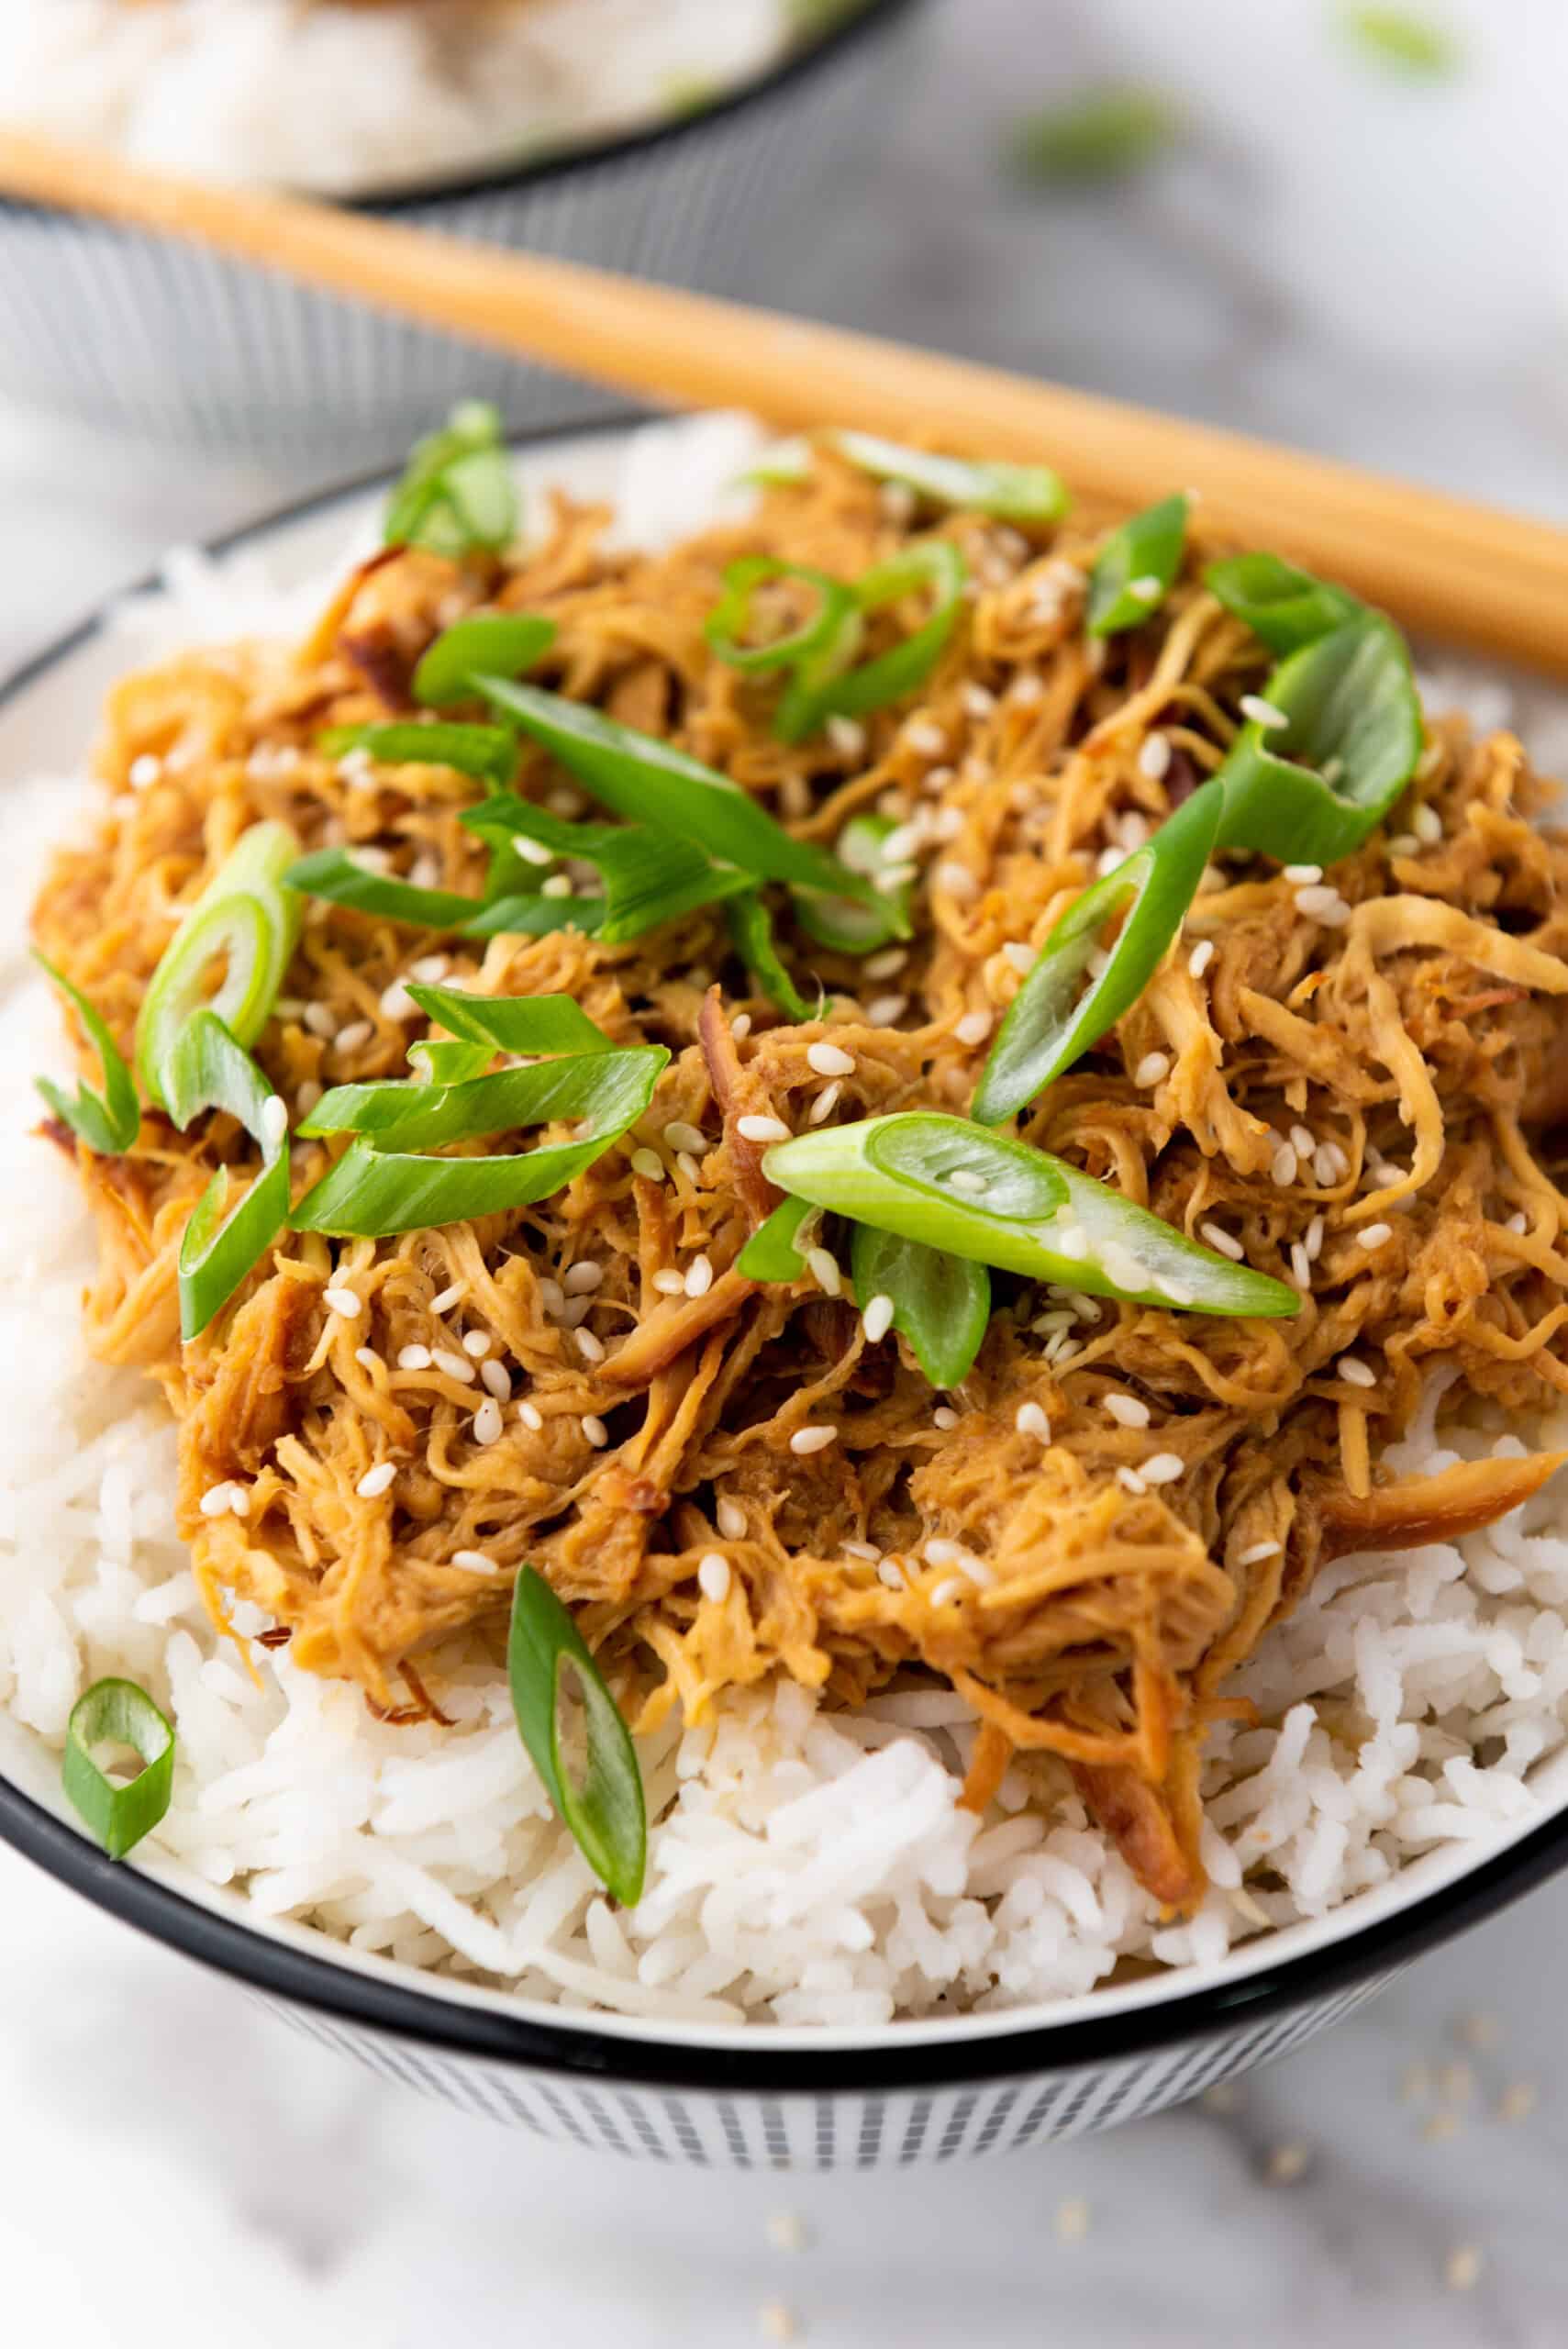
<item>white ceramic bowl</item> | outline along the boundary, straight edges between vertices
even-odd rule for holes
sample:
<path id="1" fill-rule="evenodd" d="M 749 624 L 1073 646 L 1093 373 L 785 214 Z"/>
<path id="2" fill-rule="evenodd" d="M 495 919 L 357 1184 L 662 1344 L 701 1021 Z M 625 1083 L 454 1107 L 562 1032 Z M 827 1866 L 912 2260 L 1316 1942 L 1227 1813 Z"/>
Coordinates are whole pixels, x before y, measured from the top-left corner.
<path id="1" fill-rule="evenodd" d="M 424 2092 L 552 2137 L 661 2159 L 762 2167 L 891 2166 L 1023 2147 L 1154 2112 L 1290 2050 L 1372 1996 L 1413 1958 L 1476 1922 L 1568 1864 L 1568 1750 L 1544 1763 L 1533 1779 L 1540 1812 L 1489 1842 L 1439 1848 L 1325 1917 L 1246 1943 L 1210 1971 L 1177 1970 L 1091 1994 L 987 2015 L 869 2030 L 676 2025 L 588 2015 L 448 1981 L 350 1950 L 306 1928 L 254 1916 L 240 1894 L 217 1890 L 147 1847 L 133 1862 L 114 1865 L 72 1825 L 60 1792 L 58 1755 L 0 1713 L 0 1837 L 99 1906 L 258 1993 L 293 2026 Z M 0 688 L 0 777 L 74 769 L 102 694 L 128 660 L 100 615 Z M 333 493 L 220 542 L 237 566 L 261 559 L 284 586 L 328 576 L 349 543 L 373 539 L 384 485 Z M 582 495 L 610 495 L 617 480 L 625 429 L 536 437 L 522 449 L 522 477 L 531 492 L 556 482 Z"/>

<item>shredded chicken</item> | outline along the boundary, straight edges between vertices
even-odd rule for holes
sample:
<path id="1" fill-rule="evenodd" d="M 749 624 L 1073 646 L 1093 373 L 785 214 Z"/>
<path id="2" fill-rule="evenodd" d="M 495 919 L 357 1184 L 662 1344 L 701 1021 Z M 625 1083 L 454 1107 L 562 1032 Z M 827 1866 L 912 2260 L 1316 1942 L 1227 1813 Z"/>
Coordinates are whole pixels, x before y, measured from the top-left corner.
<path id="1" fill-rule="evenodd" d="M 719 766 L 804 838 L 830 845 L 850 814 L 877 807 L 918 829 L 916 939 L 865 963 L 814 946 L 778 907 L 784 948 L 821 1015 L 794 1026 L 752 987 L 716 908 L 610 948 L 572 930 L 467 946 L 316 902 L 258 1059 L 296 1114 L 328 1083 L 399 1074 L 425 1025 L 397 985 L 426 957 L 481 993 L 570 993 L 617 1042 L 663 1042 L 674 1055 L 639 1126 L 556 1197 L 517 1212 L 379 1242 L 286 1238 L 203 1339 L 180 1347 L 174 1259 L 187 1213 L 217 1162 L 252 1166 L 251 1146 L 222 1118 L 181 1134 L 152 1112 L 127 1158 L 77 1157 L 103 1239 L 87 1324 L 97 1353 L 157 1377 L 180 1424 L 182 1521 L 215 1614 L 253 1601 L 306 1670 L 350 1678 L 396 1719 L 436 1706 L 449 1642 L 502 1642 L 513 1575 L 531 1561 L 573 1608 L 628 1709 L 645 1723 L 781 1672 L 849 1707 L 900 1673 L 945 1675 L 981 1715 L 966 1799 L 983 1808 L 1015 1753 L 1056 1755 L 1147 1886 L 1174 1907 L 1199 1893 L 1197 1757 L 1228 1677 L 1336 1552 L 1457 1535 L 1515 1504 L 1554 1463 L 1496 1459 L 1418 1485 L 1384 1483 L 1375 1464 L 1440 1371 L 1445 1408 L 1525 1412 L 1568 1386 L 1568 1208 L 1540 1121 L 1563 1104 L 1568 851 L 1532 821 L 1545 796 L 1513 739 L 1434 724 L 1413 785 L 1387 826 L 1335 871 L 1329 911 L 1264 861 L 1229 857 L 1208 873 L 1173 954 L 1111 1036 L 1027 1113 L 1019 1130 L 1180 1228 L 1300 1288 L 1298 1319 L 1247 1323 L 1109 1303 L 998 1276 L 992 1330 L 961 1394 L 936 1397 L 895 1338 L 869 1344 L 853 1307 L 817 1284 L 761 1287 L 734 1270 L 740 1248 L 776 1198 L 737 1119 L 761 1113 L 796 1130 L 912 1106 L 962 1112 L 1031 950 L 1105 859 L 1131 848 L 1222 758 L 1268 656 L 1201 588 L 1202 542 L 1160 614 L 1102 649 L 1080 629 L 1090 530 L 1021 535 L 969 515 L 946 519 L 980 586 L 923 701 L 787 748 L 770 733 L 768 686 L 715 662 L 701 632 L 728 560 L 762 551 L 851 578 L 910 535 L 873 485 L 827 458 L 809 486 L 773 491 L 753 518 L 651 559 L 605 552 L 602 512 L 558 502 L 542 545 L 508 567 L 384 553 L 353 576 L 305 647 L 195 651 L 115 693 L 100 761 L 107 801 L 92 845 L 61 854 L 37 913 L 38 938 L 129 1046 L 142 993 L 179 918 L 248 824 L 281 817 L 308 848 L 349 842 L 423 885 L 478 893 L 484 852 L 457 820 L 477 787 L 443 765 L 342 768 L 315 747 L 323 727 L 408 713 L 411 668 L 439 629 L 479 604 L 548 612 L 559 629 L 540 677 Z M 520 789 L 565 814 L 585 806 L 541 752 L 526 753 Z M 479 1441 L 479 1348 L 507 1375 L 500 1437 Z M 296 1196 L 342 1145 L 295 1141 Z M 696 1569 L 716 1550 L 732 1568 L 723 1598 L 704 1595 Z M 828 1084 L 809 1052 L 829 1040 L 854 1065 Z M 202 1514 L 203 1496 L 239 1485 L 247 1513 Z M 1112 1414 L 1117 1397 L 1146 1406 L 1147 1427 Z M 379 1462 L 396 1469 L 386 1491 L 359 1489 Z"/>

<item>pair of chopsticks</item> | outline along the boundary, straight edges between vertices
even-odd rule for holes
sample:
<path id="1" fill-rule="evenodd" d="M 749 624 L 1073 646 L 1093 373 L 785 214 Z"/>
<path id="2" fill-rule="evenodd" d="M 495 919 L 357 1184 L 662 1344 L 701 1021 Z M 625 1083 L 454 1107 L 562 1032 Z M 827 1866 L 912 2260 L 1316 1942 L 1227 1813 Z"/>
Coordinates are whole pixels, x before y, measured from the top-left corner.
<path id="1" fill-rule="evenodd" d="M 130 165 L 110 155 L 0 130 L 0 195 L 82 212 L 201 244 L 518 356 L 675 406 L 743 407 L 789 431 L 844 424 L 902 438 L 929 435 L 957 454 L 1051 462 L 1084 497 L 1136 507 L 1184 487 L 1202 495 L 1205 521 L 1224 534 L 1282 552 L 1343 583 L 1417 629 L 1568 676 L 1568 532 L 1318 457 L 964 361 L 542 257 L 507 252 L 295 197 L 202 184 Z"/>

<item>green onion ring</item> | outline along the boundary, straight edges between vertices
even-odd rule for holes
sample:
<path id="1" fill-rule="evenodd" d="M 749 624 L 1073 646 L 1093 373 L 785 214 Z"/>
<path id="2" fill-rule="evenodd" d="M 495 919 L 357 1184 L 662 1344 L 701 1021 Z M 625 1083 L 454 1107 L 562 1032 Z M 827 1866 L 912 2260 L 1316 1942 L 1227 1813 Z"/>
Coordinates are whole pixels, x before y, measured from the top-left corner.
<path id="1" fill-rule="evenodd" d="M 85 996 L 51 963 L 35 950 L 33 959 L 72 1003 L 99 1058 L 105 1085 L 101 1095 L 81 1082 L 73 1098 L 47 1076 L 35 1079 L 36 1086 L 53 1113 L 100 1157 L 122 1154 L 132 1148 L 139 1132 L 140 1108 L 131 1074 L 105 1021 Z"/>
<path id="2" fill-rule="evenodd" d="M 637 1758 L 628 1728 L 569 1610 L 536 1569 L 524 1565 L 515 1586 L 507 1656 L 511 1695 L 518 1731 L 550 1799 L 596 1876 L 625 1908 L 636 1907 L 645 1881 L 647 1836 L 646 1805 Z M 575 1678 L 585 1726 L 586 1765 L 580 1780 L 574 1776 L 562 1745 L 562 1713 L 567 1675 Z"/>
<path id="3" fill-rule="evenodd" d="M 76 1703 L 70 1717 L 62 1764 L 63 1791 L 112 1861 L 123 1859 L 167 1815 L 172 1794 L 175 1739 L 172 1725 L 143 1688 L 120 1677 L 97 1681 Z M 118 1787 L 98 1767 L 91 1749 L 106 1742 L 129 1746 L 139 1755 L 144 1767 L 130 1782 Z"/>

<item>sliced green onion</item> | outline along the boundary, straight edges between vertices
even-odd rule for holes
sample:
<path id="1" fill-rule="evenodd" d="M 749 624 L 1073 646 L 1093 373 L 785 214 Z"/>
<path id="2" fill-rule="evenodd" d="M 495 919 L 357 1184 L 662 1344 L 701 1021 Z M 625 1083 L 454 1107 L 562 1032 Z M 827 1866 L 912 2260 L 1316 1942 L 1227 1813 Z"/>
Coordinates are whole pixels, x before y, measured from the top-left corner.
<path id="1" fill-rule="evenodd" d="M 462 927 L 463 935 L 479 938 L 499 935 L 542 936 L 571 930 L 586 936 L 601 936 L 607 911 L 603 897 L 578 896 L 560 897 L 531 892 L 488 898 Z"/>
<path id="2" fill-rule="evenodd" d="M 768 445 L 753 463 L 736 477 L 736 486 L 799 486 L 810 478 L 812 468 L 811 442 L 804 436 L 792 436 Z"/>
<path id="3" fill-rule="evenodd" d="M 1144 845 L 1089 886 L 1056 922 L 1002 1022 L 984 1068 L 972 1111 L 981 1124 L 996 1125 L 1014 1115 L 1092 1047 L 1140 996 L 1179 930 L 1199 886 L 1227 808 L 1223 791 L 1211 782 L 1187 800 Z M 1083 995 L 1079 988 L 1108 921 L 1124 917 L 1104 968 Z"/>
<path id="4" fill-rule="evenodd" d="M 851 1266 L 856 1297 L 862 1309 L 879 1294 L 892 1300 L 894 1327 L 906 1341 L 931 1386 L 949 1389 L 960 1384 L 972 1367 L 990 1324 L 991 1279 L 984 1264 L 856 1222 L 851 1241 Z"/>
<path id="5" fill-rule="evenodd" d="M 167 1106 L 174 1123 L 183 1130 L 206 1109 L 218 1109 L 237 1119 L 262 1151 L 262 1168 L 236 1208 L 220 1223 L 229 1187 L 228 1170 L 219 1169 L 193 1209 L 182 1241 L 177 1268 L 183 1337 L 187 1342 L 201 1333 L 256 1266 L 287 1223 L 290 1192 L 286 1122 L 271 1128 L 266 1105 L 273 1097 L 265 1077 L 215 1012 L 206 1008 L 191 1016 L 165 1065 Z"/>
<path id="6" fill-rule="evenodd" d="M 172 1793 L 175 1738 L 172 1725 L 142 1687 L 122 1678 L 105 1678 L 89 1688 L 76 1703 L 70 1717 L 62 1765 L 63 1791 L 112 1861 L 121 1860 L 166 1817 Z M 143 1763 L 139 1775 L 118 1786 L 97 1765 L 92 1748 L 110 1743 L 132 1748 Z"/>
<path id="7" fill-rule="evenodd" d="M 407 993 L 429 1019 L 447 1028 L 455 1038 L 509 1053 L 529 1057 L 609 1052 L 613 1048 L 610 1038 L 568 996 L 487 996 L 455 987 L 426 983 L 408 983 Z"/>
<path id="8" fill-rule="evenodd" d="M 1102 638 L 1140 626 L 1165 598 L 1181 566 L 1189 502 L 1179 493 L 1143 510 L 1112 531 L 1102 546 L 1090 573 L 1084 629 L 1090 637 Z"/>
<path id="9" fill-rule="evenodd" d="M 1389 811 L 1413 774 L 1424 743 L 1423 720 L 1407 650 L 1397 631 L 1380 614 L 1366 612 L 1288 656 L 1269 678 L 1262 697 L 1286 719 L 1283 727 L 1250 722 L 1239 736 L 1218 773 L 1227 803 L 1216 846 L 1243 847 L 1288 863 L 1330 864 L 1353 852 Z"/>
<path id="10" fill-rule="evenodd" d="M 791 1284 L 802 1276 L 805 1267 L 804 1252 L 797 1243 L 802 1226 L 820 1211 L 806 1198 L 786 1197 L 750 1237 L 736 1260 L 736 1270 L 746 1277 L 759 1282 Z"/>
<path id="11" fill-rule="evenodd" d="M 835 639 L 856 604 L 853 590 L 819 570 L 755 554 L 729 563 L 724 573 L 724 595 L 705 623 L 705 636 L 717 659 L 746 673 L 792 667 Z M 785 577 L 805 581 L 817 597 L 816 608 L 797 628 L 763 644 L 747 640 L 756 589 L 764 584 Z"/>
<path id="12" fill-rule="evenodd" d="M 1232 615 L 1244 622 L 1277 656 L 1287 654 L 1343 625 L 1366 608 L 1346 590 L 1321 580 L 1271 553 L 1253 551 L 1209 563 L 1203 573 L 1205 585 Z"/>
<path id="13" fill-rule="evenodd" d="M 1105 86 L 1036 114 L 1018 126 L 1011 143 L 1014 166 L 1021 175 L 1044 183 L 1083 184 L 1124 177 L 1162 158 L 1180 141 L 1187 126 L 1178 103 L 1159 91 L 1133 86 Z"/>
<path id="14" fill-rule="evenodd" d="M 911 932 L 912 881 L 895 877 L 901 869 L 885 855 L 885 842 L 897 828 L 891 818 L 874 814 L 852 817 L 839 838 L 838 852 L 843 863 L 873 882 L 874 896 L 864 904 L 843 898 L 798 896 L 793 902 L 801 926 L 821 945 L 852 955 L 868 954 L 891 940 L 908 937 Z"/>
<path id="15" fill-rule="evenodd" d="M 406 1056 L 420 1080 L 429 1085 L 453 1085 L 484 1073 L 495 1055 L 495 1049 L 491 1044 L 426 1039 L 409 1045 Z"/>
<path id="16" fill-rule="evenodd" d="M 841 430 L 829 436 L 833 445 L 851 462 L 879 479 L 899 483 L 944 507 L 981 513 L 1017 523 L 1048 524 L 1059 521 L 1069 509 L 1069 495 L 1060 476 L 1047 465 L 966 461 L 908 448 L 880 437 L 855 430 Z"/>
<path id="17" fill-rule="evenodd" d="M 356 750 L 364 750 L 377 763 L 445 766 L 481 781 L 490 789 L 506 789 L 512 780 L 517 762 L 517 739 L 508 728 L 453 722 L 394 721 L 326 729 L 317 739 L 317 747 L 328 757 L 339 758 Z"/>
<path id="18" fill-rule="evenodd" d="M 424 888 L 370 870 L 358 862 L 352 850 L 331 847 L 312 852 L 291 865 L 286 877 L 290 889 L 370 915 L 417 927 L 439 930 L 461 930 L 485 908 L 485 899 L 453 892 Z"/>
<path id="19" fill-rule="evenodd" d="M 1446 28 L 1424 14 L 1394 6 L 1356 5 L 1341 7 L 1340 16 L 1346 31 L 1371 58 L 1401 72 L 1424 78 L 1442 78 L 1454 72 L 1461 55 L 1459 45 Z"/>
<path id="20" fill-rule="evenodd" d="M 804 663 L 780 705 L 774 729 L 783 740 L 796 742 L 817 730 L 830 715 L 860 717 L 882 708 L 915 692 L 930 675 L 945 649 L 962 608 L 968 570 L 961 550 L 951 540 L 934 539 L 921 541 L 863 574 L 853 588 L 858 614 L 863 616 L 899 602 L 922 588 L 929 588 L 933 601 L 929 616 L 905 640 L 858 666 L 825 674 L 810 662 Z"/>
<path id="21" fill-rule="evenodd" d="M 727 917 L 733 943 L 759 989 L 797 1023 L 812 1019 L 815 1008 L 803 996 L 780 956 L 772 916 L 759 891 L 751 890 L 728 900 Z"/>
<path id="22" fill-rule="evenodd" d="M 709 856 L 761 879 L 773 879 L 828 894 L 863 897 L 868 890 L 833 857 L 791 836 L 738 785 L 663 740 L 621 725 L 594 707 L 564 699 L 531 686 L 486 676 L 476 681 L 487 698 L 546 750 L 597 800 L 618 814 L 693 843 Z"/>
<path id="23" fill-rule="evenodd" d="M 557 631 L 554 622 L 539 615 L 479 610 L 456 622 L 433 641 L 415 669 L 411 682 L 414 697 L 426 706 L 443 707 L 476 697 L 473 679 L 480 673 L 511 678 L 533 667 L 553 643 Z"/>
<path id="24" fill-rule="evenodd" d="M 1299 1312 L 1302 1299 L 1291 1287 L 1194 1244 L 1168 1224 L 1060 1160 L 960 1118 L 910 1111 L 820 1130 L 770 1147 L 762 1163 L 768 1179 L 791 1193 L 873 1227 L 1002 1269 L 1133 1302 L 1229 1316 L 1286 1317 Z"/>
<path id="25" fill-rule="evenodd" d="M 552 1195 L 594 1163 L 647 1109 L 669 1052 L 659 1046 L 547 1062 L 440 1088 L 413 1082 L 340 1087 L 322 1098 L 304 1131 L 353 1130 L 358 1136 L 343 1157 L 301 1202 L 293 1218 L 295 1229 L 374 1239 L 515 1209 Z M 412 1154 L 414 1149 L 557 1119 L 581 1121 L 574 1141 L 499 1156 L 440 1158 Z"/>
<path id="26" fill-rule="evenodd" d="M 100 1157 L 122 1154 L 133 1146 L 139 1131 L 140 1109 L 132 1076 L 105 1021 L 83 995 L 51 963 L 35 950 L 34 960 L 72 1003 L 100 1060 L 105 1087 L 101 1094 L 81 1083 L 73 1098 L 48 1077 L 35 1079 L 36 1085 L 52 1112 Z"/>
<path id="27" fill-rule="evenodd" d="M 166 1106 L 162 1068 L 192 1014 L 204 1005 L 215 1012 L 238 1042 L 247 1046 L 257 1040 L 270 1017 L 297 939 L 300 908 L 291 881 L 299 845 L 290 828 L 276 821 L 250 826 L 215 876 L 186 913 L 153 974 L 139 1017 L 136 1060 L 145 1093 L 159 1107 Z M 209 980 L 217 967 L 223 967 L 222 984 L 209 996 Z"/>
<path id="28" fill-rule="evenodd" d="M 605 888 L 594 930 L 606 944 L 625 941 L 706 905 L 737 895 L 751 885 L 750 874 L 728 864 L 717 864 L 690 841 L 639 824 L 611 826 L 570 822 L 508 795 L 471 808 L 462 819 L 465 827 L 508 846 L 518 838 L 535 841 L 556 856 L 593 864 Z M 486 908 L 483 924 L 487 934 L 514 927 L 495 907 Z M 544 900 L 570 907 L 573 899 Z"/>
<path id="29" fill-rule="evenodd" d="M 520 510 L 500 411 L 488 403 L 469 401 L 453 407 L 446 428 L 418 441 L 388 505 L 383 534 L 387 544 L 416 546 L 456 561 L 475 551 L 499 551 L 511 544 L 517 534 Z"/>
<path id="30" fill-rule="evenodd" d="M 593 1871 L 623 1906 L 633 1909 L 642 1895 L 646 1864 L 646 1806 L 637 1757 L 625 1722 L 570 1612 L 538 1571 L 524 1565 L 515 1586 L 508 1648 L 508 1675 L 517 1729 L 557 1813 L 569 1829 Z M 585 1758 L 579 1773 L 563 1749 L 563 1710 L 573 1680 L 582 1710 Z"/>

